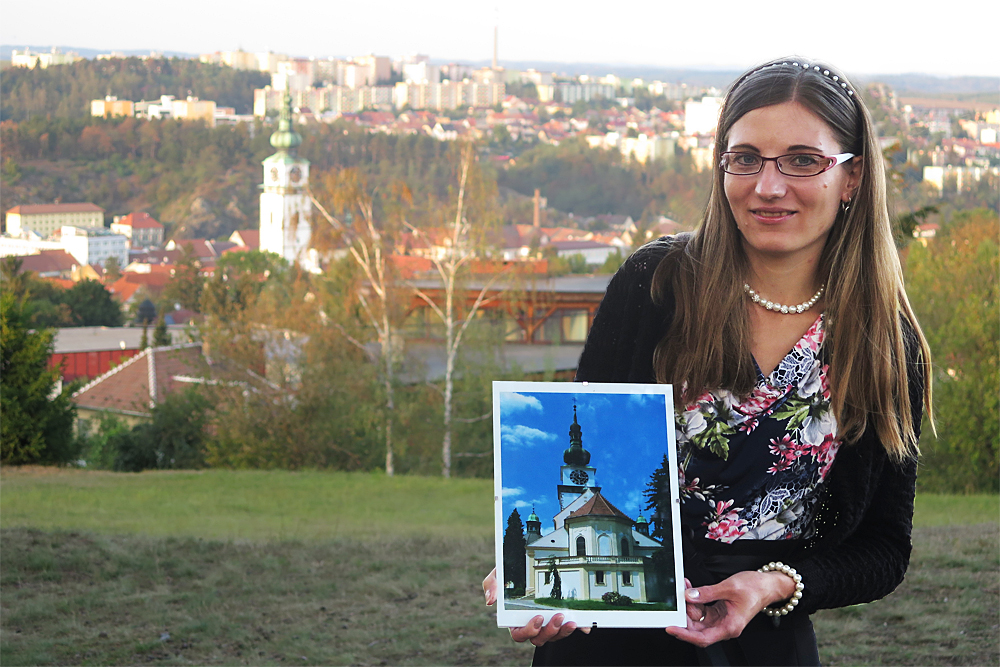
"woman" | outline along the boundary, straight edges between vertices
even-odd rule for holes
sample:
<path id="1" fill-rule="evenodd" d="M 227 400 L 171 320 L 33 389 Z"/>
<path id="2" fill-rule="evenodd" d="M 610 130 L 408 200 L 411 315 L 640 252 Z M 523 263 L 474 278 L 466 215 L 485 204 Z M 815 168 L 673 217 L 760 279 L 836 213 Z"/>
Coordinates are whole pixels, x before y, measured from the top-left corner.
<path id="1" fill-rule="evenodd" d="M 819 664 L 809 613 L 818 609 L 851 605 L 884 597 L 899 584 L 908 564 L 919 430 L 925 398 L 929 409 L 929 350 L 907 300 L 886 206 L 886 186 L 880 149 L 870 117 L 852 84 L 830 67 L 794 58 L 775 61 L 745 73 L 730 89 L 721 112 L 715 146 L 715 183 L 705 216 L 696 233 L 650 243 L 633 254 L 610 283 L 581 357 L 577 380 L 595 382 L 670 382 L 674 384 L 680 469 L 688 619 L 687 628 L 577 631 L 558 614 L 542 627 L 541 618 L 511 632 L 514 639 L 536 644 L 535 664 Z M 495 575 L 483 582 L 488 604 L 496 599 Z"/>

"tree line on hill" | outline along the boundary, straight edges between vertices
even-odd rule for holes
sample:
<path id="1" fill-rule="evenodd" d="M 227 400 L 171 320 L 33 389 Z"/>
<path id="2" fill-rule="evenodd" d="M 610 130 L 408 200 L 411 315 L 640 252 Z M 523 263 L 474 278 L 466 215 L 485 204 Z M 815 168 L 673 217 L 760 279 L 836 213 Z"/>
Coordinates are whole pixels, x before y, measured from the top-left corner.
<path id="1" fill-rule="evenodd" d="M 252 112 L 252 91 L 270 84 L 270 75 L 266 72 L 236 70 L 226 66 L 207 64 L 195 60 L 175 58 L 147 58 L 129 57 L 103 60 L 82 60 L 72 64 L 32 69 L 15 67 L 6 69 L 0 79 L 0 120 L 23 121 L 34 117 L 73 119 L 90 116 L 90 101 L 111 95 L 121 100 L 141 101 L 159 99 L 161 95 L 172 95 L 179 99 L 191 96 L 214 101 L 221 107 L 233 107 L 239 115 Z"/>
<path id="2" fill-rule="evenodd" d="M 4 206 L 55 201 L 91 201 L 114 215 L 145 209 L 167 227 L 167 238 L 220 238 L 239 228 L 257 226 L 262 160 L 274 151 L 269 144 L 270 127 L 260 123 L 208 128 L 204 124 L 174 120 L 107 119 L 36 119 L 0 123 L 0 140 L 4 147 L 3 164 Z M 652 221 L 663 214 L 693 226 L 710 188 L 709 175 L 696 172 L 684 156 L 667 165 L 627 163 L 616 151 L 592 150 L 577 139 L 556 147 L 541 144 L 523 151 L 514 165 L 498 168 L 481 159 L 482 173 L 518 197 L 502 203 L 500 215 L 508 223 L 532 223 L 530 199 L 537 187 L 548 200 L 550 223 L 567 220 L 567 214 L 586 216 L 614 213 Z M 403 135 L 369 133 L 346 121 L 329 124 L 311 124 L 298 128 L 305 138 L 298 154 L 310 161 L 313 173 L 349 168 L 356 170 L 376 187 L 405 182 L 414 199 L 409 220 L 417 226 L 440 226 L 444 204 L 455 189 L 448 160 L 449 144 L 421 134 Z"/>

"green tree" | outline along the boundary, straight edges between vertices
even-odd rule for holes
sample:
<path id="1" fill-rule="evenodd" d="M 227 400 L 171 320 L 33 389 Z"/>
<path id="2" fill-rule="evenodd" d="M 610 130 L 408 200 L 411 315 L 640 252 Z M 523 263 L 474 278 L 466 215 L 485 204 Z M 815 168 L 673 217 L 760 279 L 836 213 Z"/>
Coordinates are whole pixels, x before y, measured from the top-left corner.
<path id="1" fill-rule="evenodd" d="M 172 341 L 171 335 L 169 334 L 163 313 L 160 313 L 157 318 L 154 330 L 153 341 L 153 346 L 166 346 L 171 345 Z"/>
<path id="2" fill-rule="evenodd" d="M 94 280 L 85 280 L 76 283 L 64 293 L 63 298 L 70 309 L 73 326 L 102 326 L 117 327 L 122 325 L 124 320 L 121 308 L 110 292 L 101 283 Z"/>
<path id="3" fill-rule="evenodd" d="M 923 490 L 953 492 L 997 492 L 1000 488 L 1000 337 L 1000 318 L 998 290 L 1000 219 L 995 212 L 980 209 L 957 214 L 926 247 L 911 243 L 906 265 L 907 289 L 912 305 L 928 340 L 933 358 L 934 402 L 937 436 L 936 440 L 925 422 L 921 441 L 922 469 L 918 482 Z"/>
<path id="4" fill-rule="evenodd" d="M 58 391 L 59 370 L 48 369 L 48 360 L 52 353 L 54 333 L 50 330 L 32 330 L 23 300 L 5 290 L 0 296 L 0 353 L 3 357 L 0 366 L 0 434 L 0 459 L 4 464 L 53 463 L 70 461 L 77 455 L 76 442 L 73 436 L 75 409 L 71 402 L 68 388 Z"/>
<path id="5" fill-rule="evenodd" d="M 109 256 L 105 262 L 104 267 L 106 279 L 113 282 L 122 277 L 122 268 L 116 256 Z"/>
<path id="6" fill-rule="evenodd" d="M 553 582 L 552 588 L 549 596 L 554 600 L 561 600 L 562 596 L 561 577 L 559 571 L 556 569 L 554 559 L 549 570 L 551 578 Z"/>
<path id="7" fill-rule="evenodd" d="M 524 533 L 523 524 L 517 509 L 514 509 L 509 516 L 503 540 L 503 567 L 505 583 L 505 589 L 508 582 L 512 584 L 511 594 L 516 596 L 524 595 L 526 584 L 526 541 Z"/>
<path id="8" fill-rule="evenodd" d="M 173 277 L 165 286 L 162 293 L 161 302 L 168 305 L 178 304 L 186 308 L 200 313 L 200 303 L 204 282 L 200 274 L 198 261 L 190 244 L 182 244 L 181 256 L 177 263 Z"/>
<path id="9" fill-rule="evenodd" d="M 205 429 L 210 417 L 210 404 L 204 395 L 195 388 L 190 388 L 184 391 L 171 394 L 153 408 L 151 421 L 134 426 L 130 431 L 119 431 L 109 436 L 108 445 L 115 453 L 113 466 L 116 471 L 137 472 L 148 469 L 186 469 L 199 468 L 204 465 Z"/>

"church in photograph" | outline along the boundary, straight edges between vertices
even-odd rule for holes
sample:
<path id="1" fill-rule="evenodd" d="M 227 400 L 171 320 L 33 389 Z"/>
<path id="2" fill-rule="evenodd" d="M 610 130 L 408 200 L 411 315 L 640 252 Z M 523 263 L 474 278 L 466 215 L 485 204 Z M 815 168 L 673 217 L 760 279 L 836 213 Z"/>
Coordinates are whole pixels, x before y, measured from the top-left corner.
<path id="1" fill-rule="evenodd" d="M 551 597 L 555 576 L 558 572 L 563 599 L 600 600 L 608 591 L 626 595 L 636 602 L 661 601 L 666 582 L 661 582 L 653 568 L 652 555 L 663 546 L 649 535 L 649 522 L 640 514 L 634 521 L 602 495 L 594 467 L 589 465 L 591 453 L 583 447 L 582 432 L 574 406 L 573 422 L 569 429 L 570 445 L 564 452 L 557 491 L 561 510 L 553 518 L 553 530 L 543 535 L 541 521 L 533 510 L 526 522 L 526 597 L 542 598 Z"/>

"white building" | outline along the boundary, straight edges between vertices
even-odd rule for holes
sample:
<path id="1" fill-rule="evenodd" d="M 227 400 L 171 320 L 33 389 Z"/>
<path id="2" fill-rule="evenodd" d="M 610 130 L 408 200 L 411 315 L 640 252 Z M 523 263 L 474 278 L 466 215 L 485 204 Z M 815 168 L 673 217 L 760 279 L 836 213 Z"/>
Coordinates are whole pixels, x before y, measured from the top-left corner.
<path id="1" fill-rule="evenodd" d="M 663 545 L 649 535 L 649 524 L 641 514 L 634 520 L 623 513 L 601 494 L 595 467 L 590 465 L 591 453 L 582 447 L 582 432 L 574 406 L 574 416 L 570 431 L 570 446 L 564 453 L 556 489 L 560 510 L 553 518 L 553 529 L 543 534 L 540 519 L 532 512 L 526 522 L 526 597 L 549 598 L 558 575 L 563 599 L 600 600 L 605 593 L 614 592 L 628 596 L 637 602 L 663 601 L 672 589 L 666 575 L 655 570 L 652 557 Z"/>
<path id="2" fill-rule="evenodd" d="M 36 65 L 43 69 L 53 65 L 71 64 L 83 59 L 74 52 L 66 53 L 62 53 L 54 46 L 49 53 L 36 53 L 27 48 L 23 50 L 12 50 L 11 66 L 18 67 L 34 68 Z"/>
<path id="3" fill-rule="evenodd" d="M 718 124 L 723 98 L 706 96 L 699 100 L 690 99 L 685 102 L 685 120 L 684 133 L 689 134 L 714 134 Z"/>
<path id="4" fill-rule="evenodd" d="M 89 227 L 76 227 L 67 225 L 61 228 L 61 243 L 63 248 L 81 264 L 93 264 L 103 266 L 109 257 L 115 257 L 120 267 L 125 267 L 129 264 L 128 251 L 128 240 L 126 236 L 114 233 L 109 229 Z"/>
<path id="5" fill-rule="evenodd" d="M 292 129 L 291 114 L 291 95 L 286 95 L 277 131 L 272 134 L 270 143 L 278 152 L 262 161 L 264 180 L 260 197 L 260 250 L 277 254 L 291 263 L 296 263 L 306 270 L 318 272 L 318 262 L 315 251 L 310 250 L 311 232 L 311 201 L 307 191 L 310 161 L 297 157 L 296 150 L 303 138 Z"/>
<path id="6" fill-rule="evenodd" d="M 80 203 L 25 205 L 16 206 L 6 211 L 6 231 L 13 236 L 18 236 L 29 231 L 35 232 L 40 238 L 50 237 L 64 225 L 71 225 L 79 227 L 104 227 L 104 209 L 91 203 Z"/>
<path id="7" fill-rule="evenodd" d="M 137 102 L 134 107 L 136 116 L 151 119 L 157 119 L 170 118 L 172 113 L 173 103 L 176 98 L 172 95 L 161 95 L 158 100 L 144 101 Z"/>

